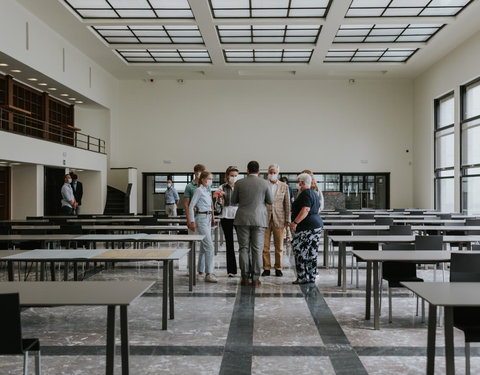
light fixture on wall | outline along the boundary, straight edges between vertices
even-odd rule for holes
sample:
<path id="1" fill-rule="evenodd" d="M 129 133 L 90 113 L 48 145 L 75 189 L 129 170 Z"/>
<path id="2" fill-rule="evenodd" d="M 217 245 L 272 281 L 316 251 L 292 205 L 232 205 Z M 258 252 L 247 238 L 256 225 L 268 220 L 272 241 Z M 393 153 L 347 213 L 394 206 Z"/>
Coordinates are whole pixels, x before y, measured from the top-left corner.
<path id="1" fill-rule="evenodd" d="M 11 69 L 10 71 L 13 73 L 20 73 L 23 72 L 19 69 Z"/>
<path id="2" fill-rule="evenodd" d="M 69 99 L 70 101 L 74 101 L 77 99 L 73 97 L 70 97 Z"/>
<path id="3" fill-rule="evenodd" d="M 83 104 L 83 101 L 80 100 L 76 100 L 75 103 L 78 104 Z"/>
<path id="4" fill-rule="evenodd" d="M 29 78 L 26 80 L 31 81 L 38 81 L 38 79 L 36 78 Z"/>
<path id="5" fill-rule="evenodd" d="M 69 95 L 70 94 L 63 93 L 59 95 L 63 97 L 68 97 Z"/>
<path id="6" fill-rule="evenodd" d="M 0 67 L 5 67 L 9 65 L 5 63 L 0 63 Z"/>
<path id="7" fill-rule="evenodd" d="M 46 86 L 49 84 L 45 83 L 38 83 L 39 86 Z"/>
<path id="8" fill-rule="evenodd" d="M 51 88 L 48 88 L 48 90 L 52 91 L 56 91 L 57 89 L 53 87 L 49 87 Z"/>

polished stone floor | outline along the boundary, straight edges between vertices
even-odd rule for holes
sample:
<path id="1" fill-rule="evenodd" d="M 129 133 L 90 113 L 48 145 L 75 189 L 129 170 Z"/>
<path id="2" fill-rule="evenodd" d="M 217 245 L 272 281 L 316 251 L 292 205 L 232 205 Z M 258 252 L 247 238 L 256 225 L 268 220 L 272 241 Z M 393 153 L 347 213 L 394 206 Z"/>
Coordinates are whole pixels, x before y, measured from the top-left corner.
<path id="1" fill-rule="evenodd" d="M 209 284 L 200 277 L 193 292 L 189 292 L 185 258 L 175 268 L 175 319 L 169 321 L 168 331 L 161 331 L 161 270 L 155 262 L 136 264 L 119 264 L 113 269 L 102 270 L 88 275 L 84 282 L 91 280 L 155 280 L 156 284 L 129 307 L 130 374 L 400 374 L 424 374 L 426 367 L 426 351 L 427 327 L 416 314 L 416 298 L 400 288 L 395 290 L 393 304 L 393 323 L 388 323 L 387 300 L 384 296 L 380 331 L 373 330 L 373 322 L 364 320 L 365 270 L 360 268 L 359 289 L 350 283 L 346 294 L 336 285 L 337 269 L 319 269 L 320 276 L 315 285 L 301 286 L 290 284 L 294 277 L 288 253 L 284 258 L 284 277 L 263 277 L 261 287 L 239 287 L 240 277 L 228 278 L 225 269 L 225 253 L 222 247 L 215 259 L 218 284 Z M 22 311 L 23 337 L 39 337 L 42 347 L 42 370 L 44 375 L 71 374 L 103 374 L 105 370 L 105 347 L 106 307 L 57 307 L 53 308 L 32 308 Z M 0 356 L 0 374 L 21 374 L 22 357 Z M 464 373 L 464 341 L 462 332 L 455 329 L 456 369 L 457 374 Z M 443 374 L 445 370 L 443 354 L 443 327 L 437 327 L 436 374 Z M 480 374 L 480 345 L 472 344 L 472 374 Z M 419 270 L 420 277 L 433 281 L 433 270 Z M 116 374 L 120 374 L 120 357 L 116 356 Z M 5 273 L 3 269 L 0 278 L 5 280 Z"/>

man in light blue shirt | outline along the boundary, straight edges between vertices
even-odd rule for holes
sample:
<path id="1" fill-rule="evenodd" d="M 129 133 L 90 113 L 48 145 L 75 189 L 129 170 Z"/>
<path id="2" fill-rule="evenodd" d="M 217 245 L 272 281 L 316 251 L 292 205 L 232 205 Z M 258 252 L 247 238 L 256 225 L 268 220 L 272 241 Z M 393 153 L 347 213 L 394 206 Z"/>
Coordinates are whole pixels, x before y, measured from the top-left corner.
<path id="1" fill-rule="evenodd" d="M 177 215 L 177 206 L 179 201 L 179 197 L 178 193 L 174 187 L 171 179 L 167 179 L 167 189 L 165 193 L 165 208 L 166 214 L 170 217 L 176 217 Z"/>
<path id="2" fill-rule="evenodd" d="M 63 213 L 67 215 L 72 215 L 74 210 L 77 208 L 77 203 L 75 199 L 71 185 L 72 179 L 70 175 L 66 174 L 64 179 L 64 183 L 61 189 L 61 193 L 62 197 L 61 203 L 62 207 L 61 208 Z"/>

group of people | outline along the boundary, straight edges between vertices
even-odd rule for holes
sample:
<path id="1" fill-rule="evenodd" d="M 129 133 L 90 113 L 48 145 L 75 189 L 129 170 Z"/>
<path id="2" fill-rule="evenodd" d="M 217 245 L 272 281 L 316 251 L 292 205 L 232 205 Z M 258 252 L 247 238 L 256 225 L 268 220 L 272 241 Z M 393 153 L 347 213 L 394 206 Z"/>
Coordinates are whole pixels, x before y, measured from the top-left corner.
<path id="1" fill-rule="evenodd" d="M 247 177 L 237 181 L 239 170 L 236 166 L 228 166 L 225 175 L 225 183 L 211 196 L 212 176 L 201 163 L 194 166 L 194 179 L 185 189 L 184 204 L 189 232 L 205 235 L 199 250 L 198 269 L 199 275 L 205 275 L 205 281 L 216 283 L 218 278 L 213 274 L 214 262 L 214 249 L 210 229 L 215 226 L 214 211 L 214 197 L 221 206 L 220 222 L 225 236 L 228 277 L 237 275 L 237 266 L 234 248 L 234 228 L 236 232 L 239 246 L 239 264 L 241 272 L 241 284 L 257 286 L 261 285 L 260 276 L 270 276 L 271 270 L 270 244 L 272 235 L 275 249 L 274 270 L 277 277 L 282 277 L 282 259 L 284 238 L 292 236 L 291 243 L 295 261 L 296 279 L 293 284 L 311 283 L 315 281 L 317 274 L 317 258 L 323 223 L 319 213 L 323 205 L 323 197 L 317 187 L 311 171 L 305 170 L 297 177 L 299 193 L 294 201 L 290 187 L 279 179 L 280 168 L 277 163 L 268 167 L 268 181 L 259 177 L 260 169 L 258 161 L 250 161 L 247 166 Z M 176 191 L 166 195 L 166 203 L 178 204 L 178 195 Z"/>
<path id="2" fill-rule="evenodd" d="M 61 200 L 61 210 L 63 214 L 67 215 L 80 214 L 82 202 L 83 192 L 83 187 L 82 183 L 78 180 L 78 176 L 73 173 L 64 175 L 64 184 L 62 185 L 61 192 L 62 199 Z"/>

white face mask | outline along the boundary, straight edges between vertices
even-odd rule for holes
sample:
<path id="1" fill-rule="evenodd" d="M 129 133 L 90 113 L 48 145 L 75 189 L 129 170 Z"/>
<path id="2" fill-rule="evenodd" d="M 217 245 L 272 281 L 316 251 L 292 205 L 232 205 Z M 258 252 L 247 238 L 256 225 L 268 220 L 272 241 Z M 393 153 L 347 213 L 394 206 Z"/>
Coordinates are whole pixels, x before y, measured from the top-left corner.
<path id="1" fill-rule="evenodd" d="M 206 181 L 207 187 L 211 187 L 212 186 L 212 182 L 214 182 L 210 179 L 206 179 L 208 180 Z"/>
<path id="2" fill-rule="evenodd" d="M 301 190 L 301 186 L 298 182 L 296 185 L 296 186 L 298 190 Z"/>
<path id="3" fill-rule="evenodd" d="M 233 183 L 231 184 L 235 183 L 238 179 L 238 177 L 229 177 L 229 183 Z"/>
<path id="4" fill-rule="evenodd" d="M 170 188 L 172 187 L 172 184 L 171 183 L 167 183 L 167 187 Z"/>
<path id="5" fill-rule="evenodd" d="M 195 173 L 194 176 L 196 179 L 200 179 L 199 178 L 201 174 L 201 172 L 197 172 L 199 173 Z"/>
<path id="6" fill-rule="evenodd" d="M 276 181 L 278 177 L 278 174 L 268 174 L 268 179 L 273 182 L 274 181 Z"/>
<path id="7" fill-rule="evenodd" d="M 72 179 L 70 179 L 72 178 L 68 179 L 68 183 L 71 184 L 72 183 Z"/>

